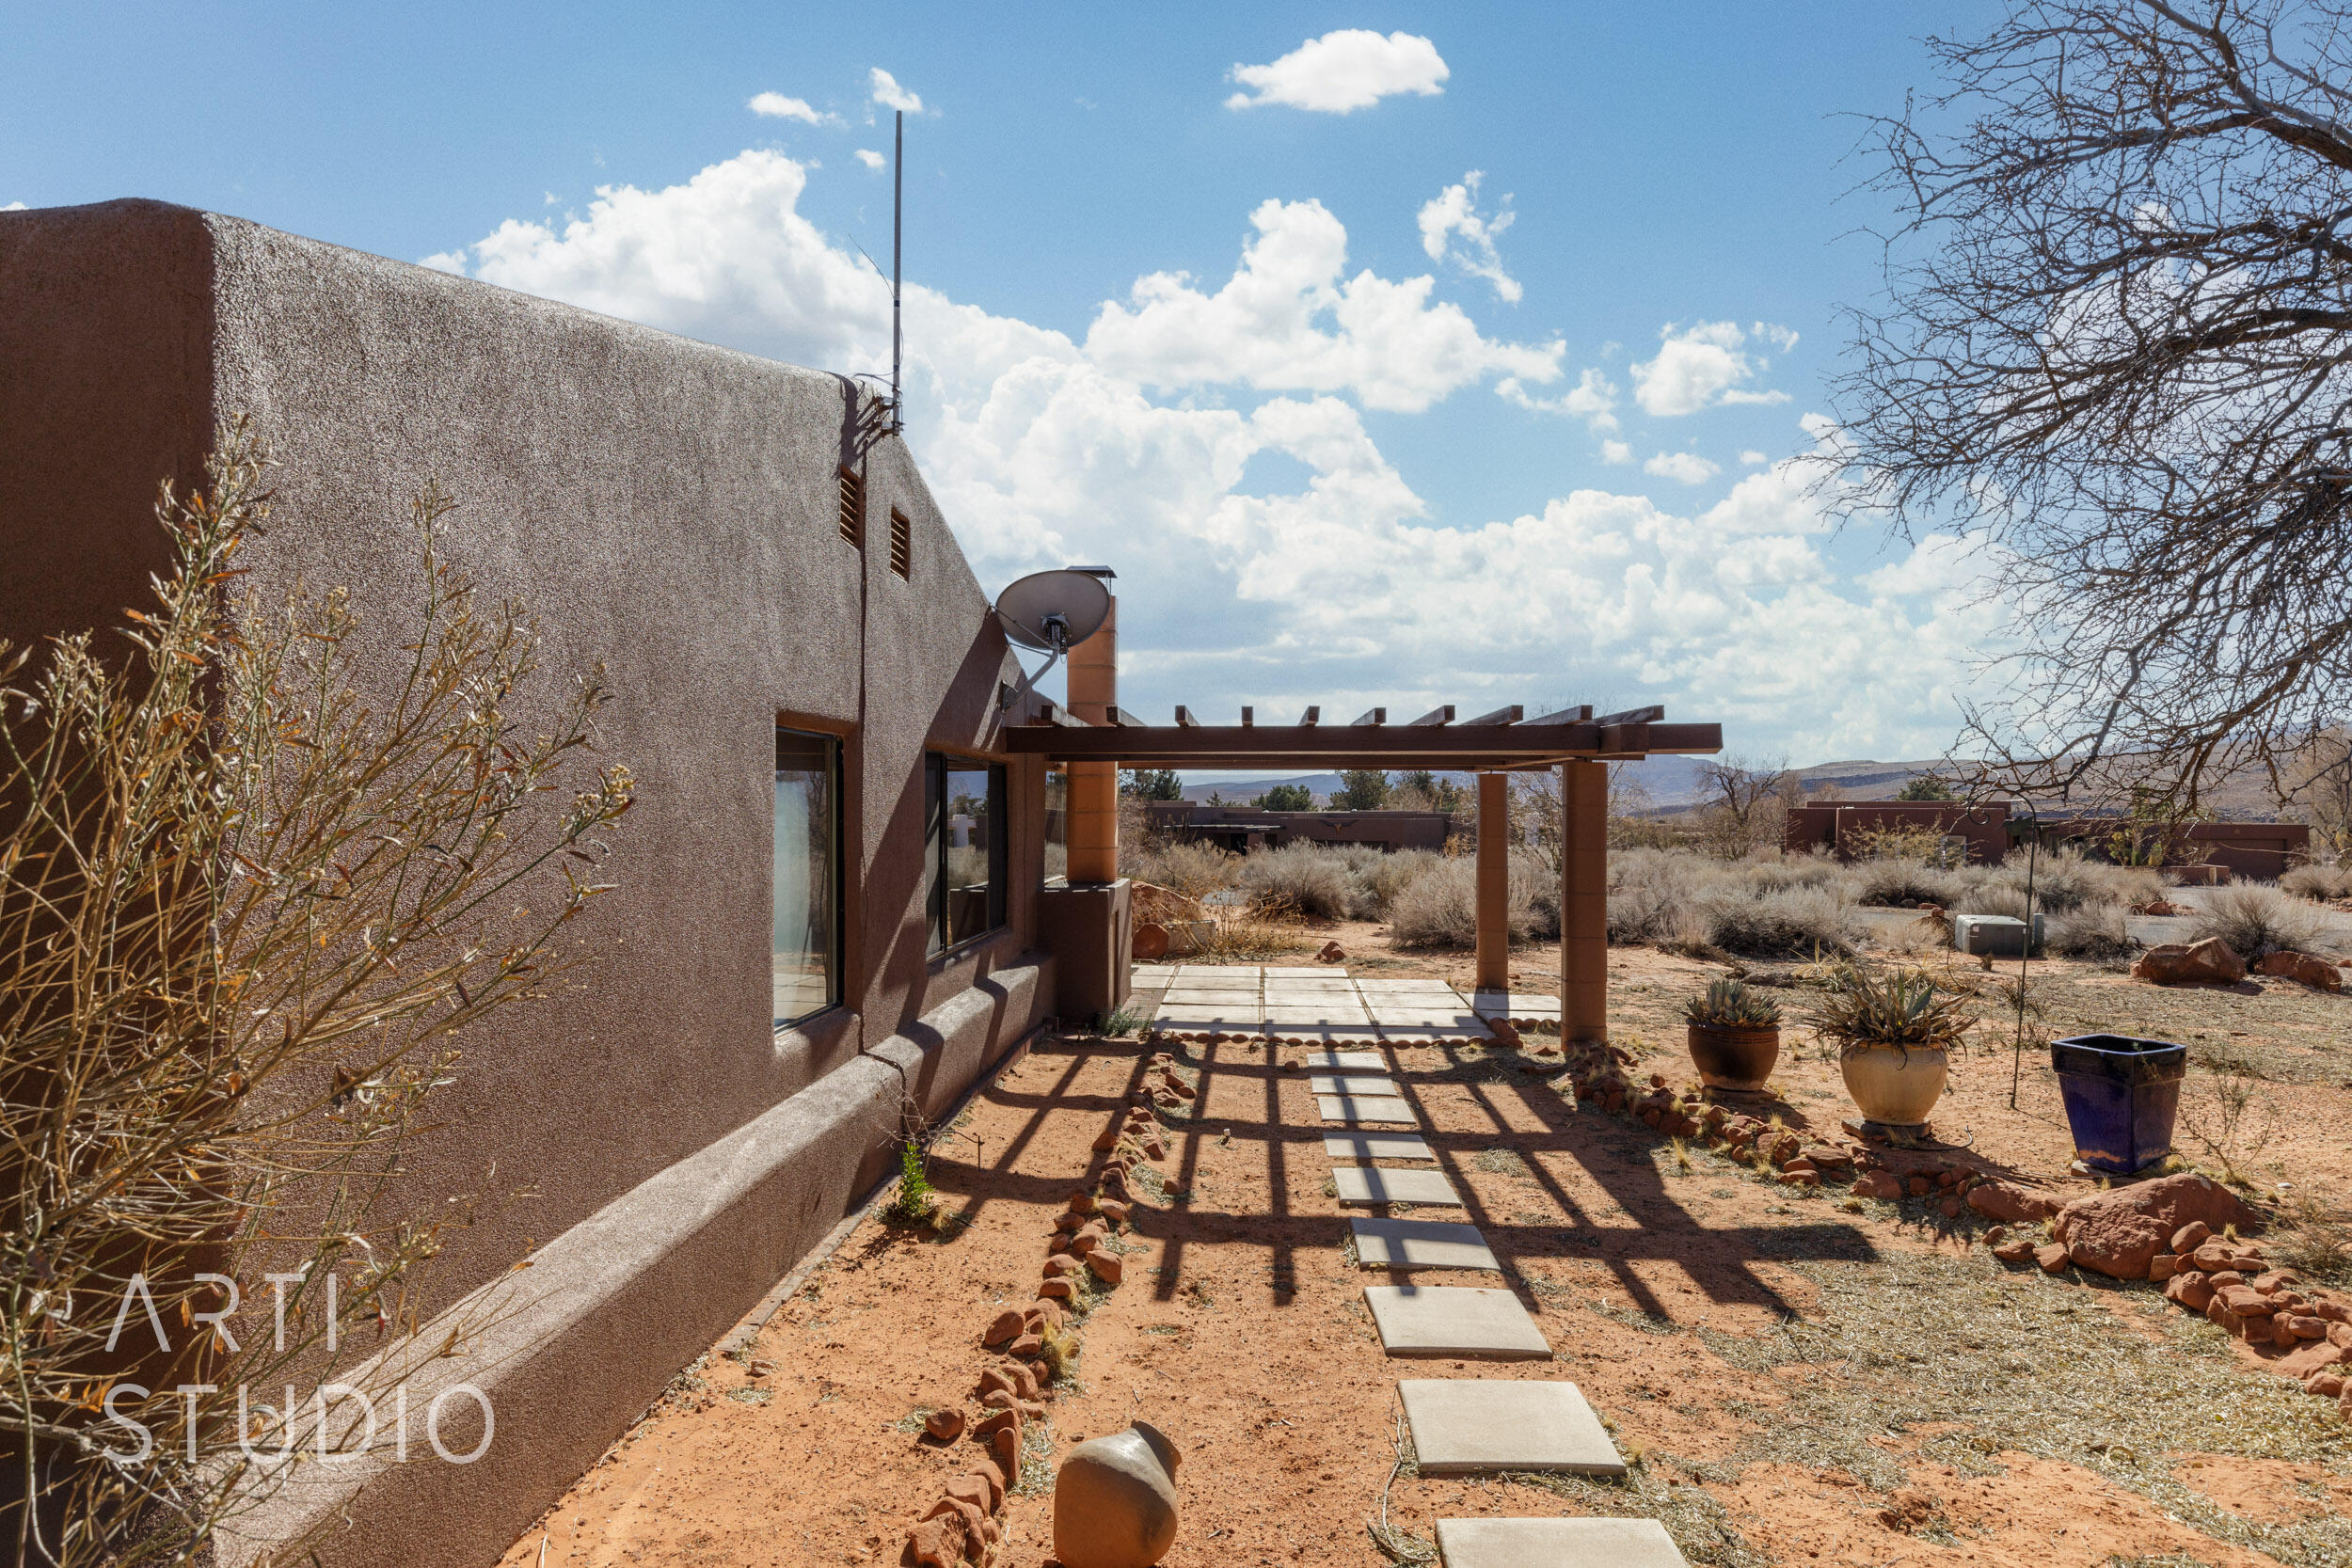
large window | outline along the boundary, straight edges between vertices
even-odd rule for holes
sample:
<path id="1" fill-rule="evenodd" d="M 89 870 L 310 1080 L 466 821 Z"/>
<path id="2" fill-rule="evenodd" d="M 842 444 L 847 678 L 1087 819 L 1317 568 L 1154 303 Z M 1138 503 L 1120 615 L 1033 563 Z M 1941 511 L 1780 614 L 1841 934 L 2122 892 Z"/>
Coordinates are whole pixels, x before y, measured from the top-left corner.
<path id="1" fill-rule="evenodd" d="M 779 1029 L 840 1002 L 841 987 L 840 947 L 839 743 L 834 737 L 776 728 L 772 908 L 773 911 L 772 994 L 774 1025 Z"/>
<path id="2" fill-rule="evenodd" d="M 1003 926 L 1006 918 L 1007 847 L 1006 841 L 1005 770 L 1001 765 L 978 765 L 934 753 L 927 755 L 927 848 L 929 852 L 930 951 L 937 953 Z"/>

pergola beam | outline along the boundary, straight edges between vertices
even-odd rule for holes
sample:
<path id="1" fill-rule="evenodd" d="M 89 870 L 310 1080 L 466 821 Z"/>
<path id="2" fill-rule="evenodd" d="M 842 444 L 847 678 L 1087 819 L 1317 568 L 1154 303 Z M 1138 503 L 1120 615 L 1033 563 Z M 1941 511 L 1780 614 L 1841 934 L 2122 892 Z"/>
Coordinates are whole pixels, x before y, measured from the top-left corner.
<path id="1" fill-rule="evenodd" d="M 1709 754 L 1722 748 L 1721 725 L 1565 722 L 1473 725 L 1379 726 L 1070 726 L 1040 724 L 1009 727 L 1000 732 L 1006 751 L 1066 761 L 1116 761 L 1122 767 L 1191 768 L 1293 766 L 1319 768 L 1515 769 L 1545 767 L 1567 760 L 1629 760 L 1651 754 Z"/>
<path id="2" fill-rule="evenodd" d="M 1385 707 L 1374 707 L 1352 721 L 1351 727 L 1360 727 L 1382 726 L 1387 723 L 1387 711 Z"/>
<path id="3" fill-rule="evenodd" d="M 1441 706 L 1408 722 L 1407 727 L 1439 726 L 1451 723 L 1454 718 L 1455 706 L 1450 704 Z"/>

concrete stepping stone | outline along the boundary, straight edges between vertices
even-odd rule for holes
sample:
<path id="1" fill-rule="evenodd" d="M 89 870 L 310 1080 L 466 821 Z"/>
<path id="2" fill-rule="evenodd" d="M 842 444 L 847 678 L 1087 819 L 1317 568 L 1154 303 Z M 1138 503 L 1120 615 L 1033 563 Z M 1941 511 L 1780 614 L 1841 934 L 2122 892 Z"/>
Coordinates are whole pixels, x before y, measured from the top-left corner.
<path id="1" fill-rule="evenodd" d="M 1318 1095 L 1317 1100 L 1319 1119 L 1348 1124 L 1417 1124 L 1418 1119 L 1408 1103 L 1400 1098 L 1359 1098 L 1339 1095 Z"/>
<path id="2" fill-rule="evenodd" d="M 1347 971 L 1343 966 L 1325 965 L 1287 966 L 1265 966 L 1262 972 L 1268 980 L 1279 978 L 1347 979 Z"/>
<path id="3" fill-rule="evenodd" d="M 1621 1477 L 1628 1466 L 1576 1385 L 1563 1381 L 1484 1379 L 1404 1379 L 1397 1386 L 1411 1431 L 1421 1474 L 1462 1474 L 1499 1470 L 1566 1472 Z"/>
<path id="4" fill-rule="evenodd" d="M 1347 1028 L 1369 1033 L 1372 1025 L 1359 1003 L 1348 1002 L 1326 1006 L 1295 1006 L 1269 999 L 1263 1010 L 1268 1026 L 1335 1029 Z"/>
<path id="5" fill-rule="evenodd" d="M 1311 1075 L 1309 1081 L 1310 1091 L 1317 1095 L 1337 1095 L 1355 1098 L 1402 1098 L 1393 1080 L 1383 1077 L 1357 1076 L 1343 1076 L 1318 1073 Z"/>
<path id="6" fill-rule="evenodd" d="M 1332 1159 L 1351 1159 L 1367 1162 L 1379 1159 L 1434 1161 L 1438 1158 L 1426 1142 L 1417 1134 L 1370 1132 L 1327 1133 L 1324 1139 L 1325 1152 Z"/>
<path id="7" fill-rule="evenodd" d="M 1242 987 L 1255 990 L 1261 986 L 1263 977 L 1259 969 L 1254 966 L 1216 965 L 1182 965 L 1178 971 L 1178 978 L 1186 984 L 1226 987 Z"/>
<path id="8" fill-rule="evenodd" d="M 1343 1205 L 1405 1203 L 1462 1207 L 1464 1201 L 1440 1171 L 1421 1169 L 1389 1170 L 1361 1166 L 1336 1167 L 1333 1172 L 1338 1199 Z"/>
<path id="9" fill-rule="evenodd" d="M 1368 994 L 1382 992 L 1399 993 L 1415 992 L 1448 996 L 1455 994 L 1452 987 L 1441 981 L 1426 978 L 1406 977 L 1363 977 L 1354 981 L 1359 989 Z"/>
<path id="10" fill-rule="evenodd" d="M 1445 1568 L 1688 1568 L 1688 1562 L 1662 1526 L 1653 1519 L 1581 1518 L 1518 1518 L 1440 1519 L 1435 1524 L 1440 1560 Z"/>
<path id="11" fill-rule="evenodd" d="M 1376 1051 L 1337 1052 L 1327 1050 L 1310 1053 L 1302 1064 L 1310 1071 L 1326 1071 L 1384 1073 L 1390 1069 L 1386 1058 Z"/>
<path id="12" fill-rule="evenodd" d="M 1133 964 L 1131 969 L 1132 977 L 1140 980 L 1167 981 L 1178 975 L 1180 966 L 1168 965 Z"/>
<path id="13" fill-rule="evenodd" d="M 1499 1263 L 1475 1226 L 1458 1223 L 1389 1218 L 1354 1218 L 1350 1222 L 1361 1266 L 1384 1268 L 1454 1268 L 1500 1271 Z"/>
<path id="14" fill-rule="evenodd" d="M 1487 1288 L 1406 1286 L 1367 1286 L 1364 1293 L 1389 1356 L 1501 1360 L 1549 1359 L 1553 1354 L 1539 1327 L 1511 1291 Z M 1425 1174 L 1417 1172 L 1386 1172 L 1389 1177 Z"/>

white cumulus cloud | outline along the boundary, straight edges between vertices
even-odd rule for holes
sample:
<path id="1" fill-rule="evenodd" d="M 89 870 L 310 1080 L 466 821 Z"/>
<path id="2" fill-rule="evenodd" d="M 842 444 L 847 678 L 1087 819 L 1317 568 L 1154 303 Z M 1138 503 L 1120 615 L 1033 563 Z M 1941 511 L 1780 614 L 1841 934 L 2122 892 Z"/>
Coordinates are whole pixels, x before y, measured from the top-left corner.
<path id="1" fill-rule="evenodd" d="M 1594 433 L 1613 432 L 1620 428 L 1614 414 L 1618 389 L 1601 372 L 1588 367 L 1581 372 L 1577 386 L 1554 398 L 1539 398 L 1528 393 L 1516 376 L 1505 377 L 1496 385 L 1497 394 L 1525 409 L 1583 419 Z"/>
<path id="2" fill-rule="evenodd" d="M 1691 485 L 1702 483 L 1712 478 L 1721 471 L 1718 465 L 1694 453 L 1661 451 L 1643 463 L 1644 471 Z"/>
<path id="3" fill-rule="evenodd" d="M 804 100 L 771 91 L 763 91 L 749 99 L 747 107 L 755 114 L 762 117 L 801 120 L 815 127 L 834 121 L 837 118 L 819 111 Z"/>
<path id="4" fill-rule="evenodd" d="M 1620 439 L 1605 439 L 1600 446 L 1604 462 L 1613 466 L 1630 465 L 1633 460 L 1633 452 L 1629 444 Z"/>
<path id="5" fill-rule="evenodd" d="M 1768 454 L 1759 450 L 1746 449 L 1740 453 L 1740 461 L 1743 466 L 1752 467 L 1762 466 L 1769 462 Z"/>
<path id="6" fill-rule="evenodd" d="M 1992 612 L 1967 591 L 1967 564 L 1931 539 L 1862 578 L 1844 578 L 1824 556 L 1829 503 L 1796 459 L 1752 472 L 1694 515 L 1599 488 L 1571 490 L 1506 518 L 1442 517 L 1378 447 L 1364 409 L 1421 405 L 1490 372 L 1536 383 L 1558 375 L 1558 351 L 1495 343 L 1408 285 L 1343 276 L 1339 221 L 1315 203 L 1267 204 L 1231 281 L 1214 288 L 1157 274 L 1104 309 L 1084 341 L 915 286 L 907 294 L 909 433 L 927 480 L 983 584 L 1078 559 L 1113 562 L 1122 582 L 1122 698 L 1138 713 L 1181 701 L 1276 709 L 1531 701 L 1571 685 L 1665 702 L 1674 717 L 1714 720 L 1801 756 L 1930 755 L 1947 741 L 1970 658 L 1992 636 Z M 779 359 L 850 372 L 888 363 L 888 293 L 855 252 L 798 212 L 812 166 L 771 150 L 748 150 L 659 190 L 612 185 L 564 224 L 516 219 L 435 261 L 506 285 Z M 1250 481 L 1251 459 L 1270 452 L 1300 478 Z M 1835 426 L 1808 415 L 1816 444 L 1835 443 Z M 1245 341 L 1256 329 L 1275 345 L 1263 355 Z M 1611 440 L 1603 455 L 1629 463 L 1631 451 Z"/>
<path id="7" fill-rule="evenodd" d="M 871 103 L 881 107 L 919 115 L 924 112 L 924 105 L 918 95 L 901 87 L 889 71 L 877 67 L 870 70 Z"/>
<path id="8" fill-rule="evenodd" d="M 1563 344 L 1520 345 L 1487 339 L 1457 305 L 1433 301 L 1434 277 L 1385 280 L 1368 270 L 1345 277 L 1346 233 L 1339 219 L 1317 201 L 1268 200 L 1250 214 L 1256 234 L 1245 245 L 1236 273 L 1212 293 L 1183 274 L 1154 273 L 1136 281 L 1126 303 L 1105 302 L 1086 337 L 1087 355 L 1108 370 L 1155 388 L 1233 382 L 1266 390 L 1347 391 L 1373 408 L 1415 412 L 1491 373 L 1546 384 L 1560 377 Z"/>
<path id="9" fill-rule="evenodd" d="M 1786 392 L 1756 390 L 1744 386 L 1764 369 L 1761 356 L 1746 351 L 1756 340 L 1785 352 L 1797 341 L 1794 332 L 1758 323 L 1751 331 L 1727 322 L 1701 322 L 1680 330 L 1671 325 L 1661 331 L 1661 349 L 1656 357 L 1630 367 L 1635 397 L 1645 411 L 1656 417 L 1682 416 L 1723 404 L 1774 404 L 1788 401 Z"/>
<path id="10" fill-rule="evenodd" d="M 1225 103 L 1232 110 L 1274 103 L 1316 112 L 1343 114 L 1374 105 L 1385 97 L 1408 93 L 1430 97 L 1439 94 L 1451 72 L 1430 39 L 1399 31 L 1385 36 L 1369 29 L 1341 29 L 1309 40 L 1292 52 L 1263 65 L 1235 64 L 1229 77 L 1247 90 L 1232 94 Z"/>
<path id="11" fill-rule="evenodd" d="M 870 170 L 879 171 L 887 166 L 888 159 L 883 153 L 873 150 L 860 149 L 855 150 L 854 156 L 866 167 Z"/>
<path id="12" fill-rule="evenodd" d="M 1508 195 L 1504 196 L 1495 215 L 1486 218 L 1477 209 L 1477 194 L 1484 176 L 1481 170 L 1470 170 L 1461 182 L 1448 186 L 1420 210 L 1418 224 L 1425 252 L 1435 261 L 1450 261 L 1470 274 L 1488 281 L 1499 298 L 1517 304 L 1523 296 L 1523 286 L 1503 269 L 1495 241 L 1515 220 Z"/>

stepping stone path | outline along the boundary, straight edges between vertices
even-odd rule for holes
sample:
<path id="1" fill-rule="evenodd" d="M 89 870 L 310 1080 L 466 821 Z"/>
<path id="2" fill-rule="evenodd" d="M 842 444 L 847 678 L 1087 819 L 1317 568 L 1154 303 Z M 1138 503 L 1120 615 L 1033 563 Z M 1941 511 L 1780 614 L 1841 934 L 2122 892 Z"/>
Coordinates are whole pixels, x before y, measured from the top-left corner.
<path id="1" fill-rule="evenodd" d="M 1464 1359 L 1550 1359 L 1553 1354 L 1540 1329 L 1511 1291 L 1485 1288 L 1457 1288 L 1407 1285 L 1366 1287 L 1365 1297 L 1390 1357 L 1441 1357 Z"/>
<path id="2" fill-rule="evenodd" d="M 1436 979 L 1348 977 L 1343 969 L 1321 966 L 1137 966 L 1136 974 L 1167 987 L 1152 1028 L 1155 1034 L 1195 1039 L 1236 1038 L 1320 1046 L 1305 1061 L 1319 1119 L 1349 1127 L 1421 1125 L 1382 1051 L 1334 1049 L 1347 1044 L 1414 1045 L 1487 1042 L 1520 1031 L 1559 1034 L 1562 1015 L 1556 998 L 1481 990 L 1470 998 Z M 1624 1475 L 1628 1466 L 1576 1385 L 1554 1379 L 1401 1379 L 1397 1385 L 1423 1475 L 1470 1474 L 1505 1470 Z M 1552 1348 L 1514 1291 L 1506 1289 L 1382 1284 L 1364 1292 L 1388 1356 L 1497 1360 L 1549 1360 Z M 1688 1568 L 1669 1534 L 1652 1520 L 1606 1518 L 1439 1519 L 1438 1550 L 1444 1568 Z M 1464 1199 L 1440 1169 L 1384 1169 L 1375 1161 L 1438 1163 L 1438 1155 L 1418 1132 L 1326 1132 L 1323 1141 L 1343 1206 L 1403 1204 L 1463 1207 Z M 1500 1273 L 1501 1265 L 1475 1225 L 1404 1217 L 1356 1217 L 1348 1220 L 1360 1266 L 1394 1270 L 1470 1269 Z"/>
<path id="3" fill-rule="evenodd" d="M 1497 1470 L 1565 1472 L 1621 1477 L 1628 1465 L 1577 1386 L 1568 1382 L 1484 1379 L 1405 1379 L 1397 1384 L 1422 1474 L 1460 1474 Z"/>
<path id="4" fill-rule="evenodd" d="M 1475 1227 L 1455 1222 L 1361 1218 L 1349 1220 L 1361 1267 L 1385 1269 L 1452 1268 L 1500 1272 L 1500 1264 Z"/>
<path id="5" fill-rule="evenodd" d="M 1436 1524 L 1440 1560 L 1447 1568 L 1687 1568 L 1687 1561 L 1662 1527 L 1652 1519 L 1586 1518 L 1513 1518 L 1441 1519 Z"/>
<path id="6" fill-rule="evenodd" d="M 1372 1167 L 1353 1166 L 1336 1168 L 1333 1174 L 1339 1201 L 1343 1205 L 1403 1203 L 1462 1207 L 1463 1200 L 1441 1172 L 1419 1169 L 1390 1171 Z"/>

